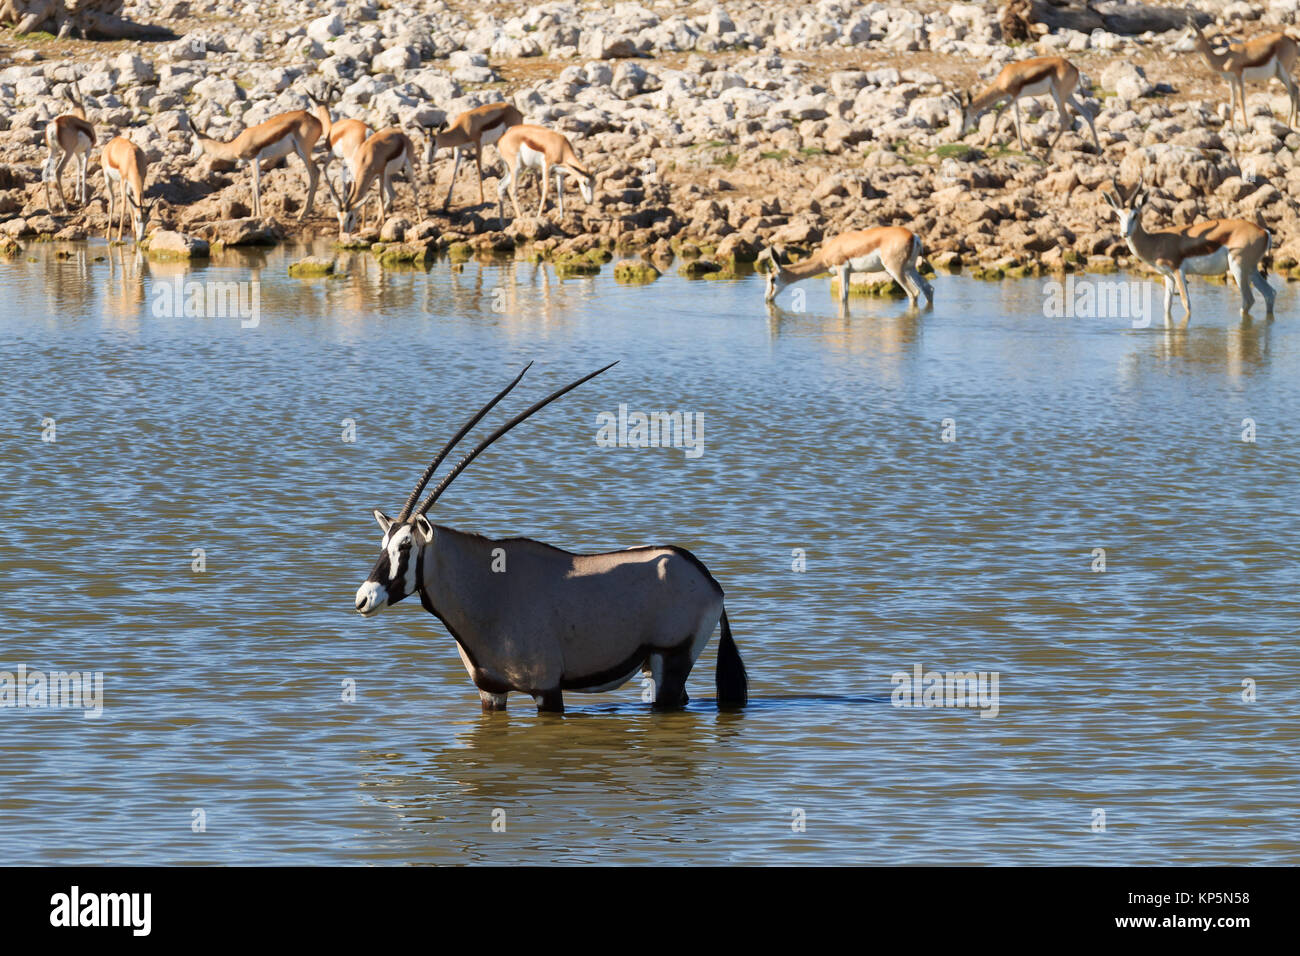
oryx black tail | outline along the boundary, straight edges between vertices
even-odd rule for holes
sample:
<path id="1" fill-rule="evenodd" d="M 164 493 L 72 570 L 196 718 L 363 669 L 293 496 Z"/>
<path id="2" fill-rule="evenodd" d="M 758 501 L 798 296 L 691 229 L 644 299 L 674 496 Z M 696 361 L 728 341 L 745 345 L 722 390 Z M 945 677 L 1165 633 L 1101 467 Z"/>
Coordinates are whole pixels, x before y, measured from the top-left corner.
<path id="1" fill-rule="evenodd" d="M 715 676 L 717 694 L 718 707 L 743 707 L 747 702 L 747 673 L 732 636 L 725 608 L 721 616 L 721 637 L 718 652 Z"/>

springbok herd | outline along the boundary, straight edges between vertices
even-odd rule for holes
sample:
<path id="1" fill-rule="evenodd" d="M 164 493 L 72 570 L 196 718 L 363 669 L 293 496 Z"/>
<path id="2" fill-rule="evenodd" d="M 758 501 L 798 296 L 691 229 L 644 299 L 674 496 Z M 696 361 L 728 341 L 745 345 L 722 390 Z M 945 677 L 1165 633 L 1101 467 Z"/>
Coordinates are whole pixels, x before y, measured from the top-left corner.
<path id="1" fill-rule="evenodd" d="M 323 146 L 324 183 L 337 215 L 341 235 L 352 232 L 374 185 L 381 224 L 395 204 L 394 174 L 405 173 L 418 216 L 422 215 L 415 143 L 409 133 L 398 126 L 374 130 L 356 118 L 332 120 L 329 89 L 324 96 L 309 92 L 314 108 L 280 113 L 223 143 L 194 130 L 191 160 L 207 158 L 251 165 L 254 215 L 261 215 L 260 183 L 263 162 L 297 154 L 308 175 L 307 195 L 298 222 L 309 216 L 322 173 L 312 155 Z M 1185 311 L 1184 325 L 1191 318 L 1186 275 L 1230 276 L 1241 294 L 1241 317 L 1247 317 L 1259 290 L 1271 317 L 1276 294 L 1265 279 L 1265 259 L 1273 245 L 1270 233 L 1259 225 L 1239 219 L 1207 220 L 1148 232 L 1139 222 L 1147 192 L 1141 181 L 1125 188 L 1113 176 L 1114 193 L 1107 196 L 1131 253 L 1165 279 L 1165 324 L 1172 324 L 1172 299 L 1176 290 Z M 594 173 L 580 162 L 568 137 L 551 129 L 525 123 L 518 108 L 501 101 L 470 109 L 436 130 L 416 132 L 425 141 L 424 162 L 431 166 L 439 149 L 452 148 L 455 162 L 442 209 L 448 209 L 463 154 L 472 152 L 478 177 L 479 204 L 483 203 L 482 147 L 494 144 L 505 168 L 497 183 L 498 216 L 504 221 L 506 192 L 519 218 L 518 177 L 525 168 L 541 172 L 541 195 L 536 215 L 544 213 L 552 175 L 561 216 L 565 176 L 572 177 L 587 204 L 594 200 Z M 920 239 L 905 227 L 890 225 L 843 233 L 826 241 L 808 260 L 785 264 L 780 250 L 769 248 L 759 258 L 769 266 L 766 295 L 770 302 L 785 285 L 829 271 L 837 274 L 841 306 L 848 300 L 851 273 L 885 273 L 903 289 L 914 309 L 923 293 L 930 303 L 934 293 L 917 268 L 923 252 Z M 1019 101 L 1022 97 L 1051 96 L 1061 123 L 1048 151 L 1073 124 L 1070 110 L 1084 118 L 1098 153 L 1101 149 L 1092 119 L 1076 95 L 1080 71 L 1062 56 L 1040 56 L 1007 65 L 988 86 L 973 95 L 960 95 L 963 138 L 988 109 L 998 109 L 983 144 L 988 146 L 1008 105 L 1012 107 L 1019 147 L 1023 152 Z M 1198 51 L 1212 70 L 1227 80 L 1230 92 L 1229 120 L 1235 123 L 1237 108 L 1245 125 L 1245 81 L 1280 80 L 1289 95 L 1288 126 L 1293 126 L 1300 107 L 1300 93 L 1292 74 L 1300 54 L 1296 41 L 1282 31 L 1215 48 L 1191 19 Z M 101 161 L 108 198 L 110 239 L 116 214 L 119 241 L 129 212 L 135 241 L 143 241 L 152 205 L 144 198 L 148 162 L 140 147 L 117 135 L 102 148 Z M 73 109 L 51 121 L 44 134 L 49 153 L 42 175 L 48 206 L 51 180 L 66 212 L 61 176 L 69 161 L 77 160 L 79 202 L 88 203 L 86 169 L 97 135 L 85 112 L 74 80 L 66 89 Z M 329 165 L 339 160 L 339 186 L 330 179 Z"/>

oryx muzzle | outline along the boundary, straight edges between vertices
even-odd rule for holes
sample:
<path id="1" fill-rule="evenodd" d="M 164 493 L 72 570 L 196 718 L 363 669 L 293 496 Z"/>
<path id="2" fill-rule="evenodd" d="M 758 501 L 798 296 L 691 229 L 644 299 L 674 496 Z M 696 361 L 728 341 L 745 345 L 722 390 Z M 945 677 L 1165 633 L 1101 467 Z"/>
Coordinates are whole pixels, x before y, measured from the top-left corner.
<path id="1" fill-rule="evenodd" d="M 492 431 L 451 469 L 417 507 L 416 502 L 437 469 L 460 440 L 519 383 L 529 366 L 470 418 L 442 448 L 421 476 L 396 518 L 373 512 L 384 534 L 382 552 L 370 576 L 356 593 L 355 610 L 368 617 L 414 593 L 454 638 L 486 711 L 504 709 L 510 691 L 533 695 L 540 710 L 563 711 L 563 691 L 598 692 L 618 688 L 641 671 L 650 678 L 655 706 L 676 707 L 687 704 L 686 678 L 717 625 L 722 624 L 715 683 L 719 706 L 741 706 L 747 702 L 747 675 L 731 635 L 721 587 L 699 560 L 680 547 L 644 547 L 592 555 L 574 554 L 527 538 L 489 539 L 431 523 L 426 512 L 451 483 L 484 449 L 543 407 L 617 363 L 612 363 L 554 392 Z"/>

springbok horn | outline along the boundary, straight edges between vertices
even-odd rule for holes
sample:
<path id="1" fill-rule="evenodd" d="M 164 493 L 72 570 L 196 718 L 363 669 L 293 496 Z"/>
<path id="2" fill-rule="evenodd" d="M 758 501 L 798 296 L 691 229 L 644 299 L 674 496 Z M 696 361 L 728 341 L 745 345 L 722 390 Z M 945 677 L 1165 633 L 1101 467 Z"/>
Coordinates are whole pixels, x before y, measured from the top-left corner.
<path id="1" fill-rule="evenodd" d="M 486 404 L 466 423 L 442 449 L 425 471 L 406 501 L 396 521 L 405 521 L 410 515 L 421 493 L 437 468 L 455 446 L 482 418 L 490 410 L 516 386 L 533 363 L 529 362 L 511 383 Z"/>
<path id="2" fill-rule="evenodd" d="M 554 392 L 497 428 L 464 457 L 441 481 L 416 510 L 416 514 L 424 515 L 432 505 L 458 475 L 484 450 L 518 424 L 553 401 L 575 388 L 616 365 L 615 361 Z"/>
<path id="3" fill-rule="evenodd" d="M 322 172 L 322 178 L 336 206 L 341 212 L 346 211 L 345 201 L 333 184 L 328 173 L 328 168 L 325 168 Z M 329 154 L 327 154 L 324 164 L 327 167 L 329 160 Z"/>

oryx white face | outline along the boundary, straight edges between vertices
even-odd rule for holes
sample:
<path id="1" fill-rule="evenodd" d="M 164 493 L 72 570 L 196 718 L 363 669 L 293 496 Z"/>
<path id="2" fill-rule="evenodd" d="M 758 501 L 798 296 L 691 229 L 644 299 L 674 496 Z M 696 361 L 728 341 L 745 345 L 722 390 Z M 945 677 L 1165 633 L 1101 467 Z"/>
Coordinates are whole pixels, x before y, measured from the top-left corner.
<path id="1" fill-rule="evenodd" d="M 376 509 L 374 515 L 384 533 L 382 552 L 370 575 L 356 593 L 355 608 L 362 615 L 368 617 L 418 591 L 417 573 L 419 550 L 433 538 L 432 527 L 424 516 L 418 515 L 410 521 L 398 523 Z"/>

